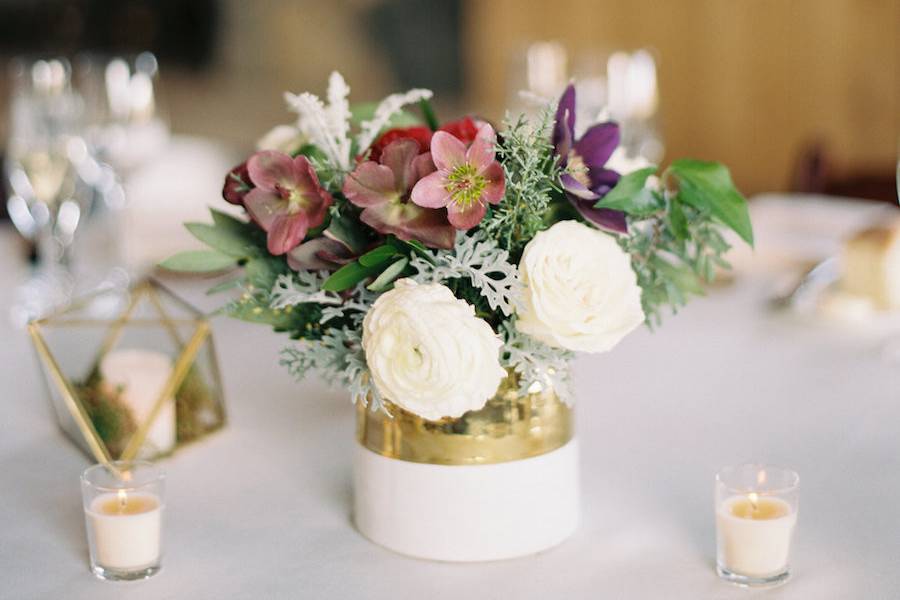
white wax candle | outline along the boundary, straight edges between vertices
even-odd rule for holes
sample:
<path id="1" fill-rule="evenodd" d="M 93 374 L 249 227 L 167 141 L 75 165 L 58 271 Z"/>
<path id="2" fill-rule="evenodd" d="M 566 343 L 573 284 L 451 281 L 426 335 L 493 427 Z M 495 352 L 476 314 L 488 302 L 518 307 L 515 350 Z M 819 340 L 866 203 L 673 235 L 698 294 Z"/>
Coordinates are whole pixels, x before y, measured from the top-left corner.
<path id="1" fill-rule="evenodd" d="M 95 562 L 104 568 L 123 570 L 135 570 L 156 565 L 159 561 L 161 544 L 161 515 L 162 507 L 158 496 L 149 493 L 121 491 L 117 493 L 105 493 L 94 498 L 86 512 L 89 534 L 91 538 Z"/>
<path id="2" fill-rule="evenodd" d="M 723 501 L 717 512 L 717 524 L 719 563 L 733 573 L 753 577 L 765 577 L 783 572 L 787 567 L 792 536 L 796 524 L 797 516 L 788 503 L 778 498 L 759 497 L 753 493 L 746 496 L 733 496 Z"/>
<path id="3" fill-rule="evenodd" d="M 172 359 L 166 354 L 150 350 L 136 349 L 117 349 L 104 356 L 100 365 L 100 374 L 104 385 L 112 391 L 121 390 L 120 398 L 123 404 L 128 407 L 139 426 L 146 420 L 173 371 Z M 150 454 L 169 451 L 174 447 L 176 440 L 176 416 L 174 396 L 165 400 L 161 409 L 148 432 L 142 454 Z"/>

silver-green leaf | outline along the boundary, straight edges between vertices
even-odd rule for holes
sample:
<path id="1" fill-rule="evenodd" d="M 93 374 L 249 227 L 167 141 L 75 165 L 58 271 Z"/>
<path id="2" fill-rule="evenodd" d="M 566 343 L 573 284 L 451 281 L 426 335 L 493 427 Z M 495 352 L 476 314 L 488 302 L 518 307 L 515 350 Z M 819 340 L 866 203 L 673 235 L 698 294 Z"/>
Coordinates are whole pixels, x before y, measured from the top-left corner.
<path id="1" fill-rule="evenodd" d="M 237 265 L 235 258 L 214 250 L 193 250 L 179 253 L 161 262 L 159 266 L 170 271 L 200 273 L 208 273 L 221 271 Z"/>

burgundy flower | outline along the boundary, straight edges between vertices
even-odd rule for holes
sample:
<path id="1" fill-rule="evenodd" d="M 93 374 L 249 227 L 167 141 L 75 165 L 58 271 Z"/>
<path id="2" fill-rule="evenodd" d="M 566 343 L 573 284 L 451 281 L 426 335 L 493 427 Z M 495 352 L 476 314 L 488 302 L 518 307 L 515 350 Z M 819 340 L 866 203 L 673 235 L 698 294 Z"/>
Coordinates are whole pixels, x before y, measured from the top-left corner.
<path id="1" fill-rule="evenodd" d="M 575 89 L 571 83 L 566 89 L 559 101 L 552 140 L 561 165 L 566 171 L 561 175 L 560 180 L 568 198 L 583 217 L 601 227 L 619 232 L 628 232 L 625 214 L 619 211 L 594 207 L 598 200 L 604 196 L 615 186 L 620 177 L 618 173 L 604 167 L 621 140 L 618 125 L 612 122 L 600 123 L 589 128 L 579 140 L 574 141 L 575 118 Z"/>
<path id="2" fill-rule="evenodd" d="M 291 157 L 276 151 L 263 151 L 255 154 L 246 162 L 250 181 L 256 186 L 244 195 L 243 204 L 251 217 L 267 234 L 267 244 L 269 252 L 274 255 L 282 255 L 292 250 L 303 240 L 308 230 L 322 224 L 332 201 L 330 194 L 322 187 L 312 166 L 304 156 Z"/>
<path id="3" fill-rule="evenodd" d="M 385 147 L 396 140 L 403 139 L 412 139 L 419 143 L 420 151 L 425 152 L 430 149 L 430 143 L 433 132 L 427 127 L 421 126 L 416 126 L 412 127 L 391 129 L 383 133 L 372 145 L 368 160 L 378 162 Z"/>
<path id="4" fill-rule="evenodd" d="M 495 138 L 493 128 L 488 124 L 483 124 L 479 130 L 477 137 L 467 150 L 463 142 L 447 132 L 437 131 L 432 138 L 432 155 L 437 171 L 425 177 L 415 185 L 411 197 L 413 202 L 421 206 L 431 208 L 447 208 L 449 222 L 459 230 L 468 230 L 482 221 L 487 209 L 487 204 L 499 204 L 505 192 L 505 178 L 501 165 L 496 161 L 494 148 Z"/>
<path id="5" fill-rule="evenodd" d="M 302 243 L 286 254 L 289 267 L 297 271 L 306 270 L 334 270 L 352 261 L 356 257 L 351 248 L 341 241 L 330 236 L 327 230 L 321 236 Z"/>
<path id="6" fill-rule="evenodd" d="M 383 150 L 388 144 L 399 139 L 412 139 L 419 143 L 421 152 L 429 151 L 433 133 L 428 127 L 419 126 L 391 129 L 383 133 L 372 145 L 368 159 L 374 161 L 379 161 Z M 477 135 L 479 124 L 469 116 L 446 123 L 440 127 L 438 131 L 446 131 L 467 145 L 474 141 Z"/>
<path id="7" fill-rule="evenodd" d="M 447 123 L 441 126 L 438 130 L 449 133 L 467 145 L 471 144 L 476 139 L 481 122 L 477 122 L 470 117 L 466 116 L 461 119 Z"/>
<path id="8" fill-rule="evenodd" d="M 242 205 L 245 195 L 251 190 L 253 186 L 250 180 L 246 161 L 231 170 L 226 177 L 222 192 L 222 196 L 227 202 L 237 205 Z"/>
<path id="9" fill-rule="evenodd" d="M 410 191 L 424 177 L 435 170 L 430 153 L 420 153 L 420 145 L 413 139 L 398 139 L 387 145 L 381 153 L 380 162 L 368 161 L 361 163 L 344 180 L 343 193 L 351 203 L 364 209 L 359 217 L 362 221 L 380 233 L 393 234 L 404 241 L 417 240 L 429 246 L 448 249 L 453 247 L 456 233 L 443 211 L 418 206 L 410 201 Z"/>

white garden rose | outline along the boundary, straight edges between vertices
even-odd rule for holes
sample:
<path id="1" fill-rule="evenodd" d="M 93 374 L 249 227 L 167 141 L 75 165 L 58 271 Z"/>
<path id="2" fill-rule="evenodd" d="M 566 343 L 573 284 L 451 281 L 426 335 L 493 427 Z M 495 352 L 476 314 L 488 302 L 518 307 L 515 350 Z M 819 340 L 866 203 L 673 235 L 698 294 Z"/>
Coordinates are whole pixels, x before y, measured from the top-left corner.
<path id="1" fill-rule="evenodd" d="M 373 382 L 382 396 L 404 409 L 430 420 L 446 417 L 457 417 L 470 410 L 480 409 L 495 393 L 506 373 L 499 363 L 499 350 L 502 344 L 487 322 L 475 316 L 474 308 L 463 300 L 457 299 L 447 287 L 439 284 L 420 285 L 409 279 L 401 279 L 394 283 L 394 289 L 383 294 L 376 300 L 364 319 L 362 343 Z"/>
<path id="2" fill-rule="evenodd" d="M 519 267 L 524 289 L 523 300 L 516 323 L 519 330 L 553 347 L 595 353 L 609 351 L 626 335 L 640 325 L 645 318 L 641 305 L 641 290 L 631 267 L 630 258 L 612 236 L 578 222 L 569 220 L 559 222 L 534 237 L 525 248 Z"/>

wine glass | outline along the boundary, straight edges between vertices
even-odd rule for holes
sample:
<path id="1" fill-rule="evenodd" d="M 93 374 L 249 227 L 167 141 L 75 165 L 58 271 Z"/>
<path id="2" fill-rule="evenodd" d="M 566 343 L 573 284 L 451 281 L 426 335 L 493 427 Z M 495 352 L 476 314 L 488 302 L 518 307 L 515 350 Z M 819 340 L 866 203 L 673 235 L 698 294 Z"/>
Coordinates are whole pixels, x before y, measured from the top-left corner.
<path id="1" fill-rule="evenodd" d="M 99 158 L 112 165 L 122 179 L 126 180 L 131 173 L 161 154 L 170 140 L 168 121 L 159 103 L 159 69 L 156 57 L 151 52 L 142 52 L 131 57 L 84 54 L 77 59 L 75 73 L 76 85 L 85 99 L 87 135 Z"/>
<path id="2" fill-rule="evenodd" d="M 86 158 L 87 151 L 80 129 L 83 101 L 71 88 L 71 70 L 67 61 L 59 58 L 19 59 L 12 62 L 12 97 L 10 107 L 10 129 L 5 168 L 11 192 L 8 201 L 8 211 L 14 224 L 23 236 L 35 243 L 39 265 L 48 270 L 69 266 L 71 248 L 75 233 L 89 199 L 80 187 L 77 175 L 78 164 Z"/>

